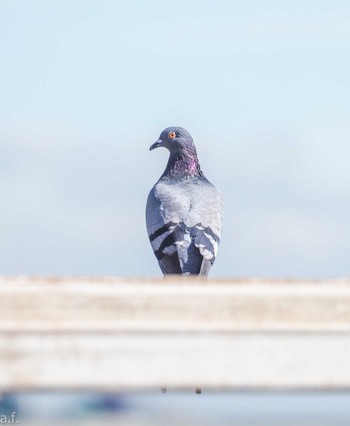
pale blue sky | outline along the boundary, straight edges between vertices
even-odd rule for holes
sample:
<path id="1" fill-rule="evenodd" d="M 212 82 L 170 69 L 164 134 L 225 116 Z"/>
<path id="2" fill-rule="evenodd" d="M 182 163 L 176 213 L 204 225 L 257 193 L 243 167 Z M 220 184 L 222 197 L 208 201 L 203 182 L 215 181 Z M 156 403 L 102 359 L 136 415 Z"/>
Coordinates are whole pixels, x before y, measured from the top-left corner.
<path id="1" fill-rule="evenodd" d="M 148 153 L 148 147 L 165 127 L 176 124 L 186 127 L 194 137 L 203 171 L 224 193 L 226 207 L 221 249 L 212 276 L 349 276 L 350 218 L 350 5 L 349 1 L 151 1 L 36 1 L 0 0 L 0 196 L 0 274 L 161 275 L 148 242 L 144 222 L 144 206 L 148 192 L 165 167 L 167 152 L 159 150 Z"/>

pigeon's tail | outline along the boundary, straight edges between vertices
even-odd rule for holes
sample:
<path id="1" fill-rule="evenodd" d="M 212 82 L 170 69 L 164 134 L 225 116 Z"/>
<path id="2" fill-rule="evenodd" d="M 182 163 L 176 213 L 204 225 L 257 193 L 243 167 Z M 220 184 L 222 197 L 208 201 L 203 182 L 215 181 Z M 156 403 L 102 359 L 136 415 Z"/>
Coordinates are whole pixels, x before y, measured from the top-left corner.
<path id="1" fill-rule="evenodd" d="M 164 275 L 175 275 L 182 274 L 182 272 L 179 260 L 177 253 L 172 254 L 174 255 L 165 255 L 160 259 L 158 261 L 160 268 Z"/>
<path id="2" fill-rule="evenodd" d="M 193 275 L 200 276 L 208 276 L 212 263 L 201 256 L 197 248 L 197 255 L 189 257 L 187 263 L 183 263 L 182 268 L 179 259 L 178 254 L 170 255 L 165 255 L 162 259 L 158 261 L 160 267 L 164 275 L 178 275 L 189 276 Z"/>
<path id="3" fill-rule="evenodd" d="M 164 275 L 173 274 L 207 276 L 213 263 L 214 263 L 219 243 L 219 239 L 212 231 L 209 227 L 204 227 L 199 223 L 192 227 L 188 227 L 182 222 L 177 224 L 170 222 L 150 236 L 151 242 L 157 243 L 155 253 L 162 271 Z"/>
<path id="4" fill-rule="evenodd" d="M 205 259 L 203 259 L 203 260 L 200 271 L 199 275 L 202 276 L 208 276 L 209 272 L 211 268 L 212 264 L 211 262 Z"/>

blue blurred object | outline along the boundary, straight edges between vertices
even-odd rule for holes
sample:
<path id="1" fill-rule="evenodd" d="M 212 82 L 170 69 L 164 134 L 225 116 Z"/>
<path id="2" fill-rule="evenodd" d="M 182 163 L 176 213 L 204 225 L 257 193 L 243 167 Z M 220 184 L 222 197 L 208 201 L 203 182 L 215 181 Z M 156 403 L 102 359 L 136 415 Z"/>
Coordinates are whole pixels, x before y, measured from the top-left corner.
<path id="1" fill-rule="evenodd" d="M 297 392 L 273 393 L 260 392 L 242 393 L 202 392 L 202 394 L 168 391 L 164 393 L 111 394 L 71 393 L 25 393 L 4 395 L 0 403 L 0 415 L 9 415 L 15 410 L 20 423 L 31 426 L 52 425 L 87 425 L 110 424 L 128 426 L 149 426 L 154 425 L 193 426 L 197 425 L 212 426 L 298 426 L 348 426 L 350 422 L 350 393 Z"/>

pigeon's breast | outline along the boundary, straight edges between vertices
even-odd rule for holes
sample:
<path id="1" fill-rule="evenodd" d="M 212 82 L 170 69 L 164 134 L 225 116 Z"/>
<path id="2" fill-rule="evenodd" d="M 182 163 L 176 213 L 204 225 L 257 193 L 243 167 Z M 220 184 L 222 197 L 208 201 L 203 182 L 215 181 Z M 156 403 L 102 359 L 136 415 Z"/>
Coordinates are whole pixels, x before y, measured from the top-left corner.
<path id="1" fill-rule="evenodd" d="M 221 219 L 223 207 L 221 194 L 213 185 L 206 181 L 182 181 L 177 183 L 160 182 L 155 185 L 154 190 L 154 195 L 159 201 L 160 212 L 163 217 L 165 222 L 171 221 L 176 223 L 183 222 L 189 227 L 194 226 L 200 222 L 204 227 L 210 226 L 217 235 L 220 235 L 221 227 Z"/>
<path id="2" fill-rule="evenodd" d="M 166 221 L 179 222 L 184 222 L 188 216 L 188 213 L 191 209 L 191 196 L 186 185 L 164 183 L 160 182 L 154 186 L 154 194 L 156 198 L 160 201 L 160 210 L 162 215 Z"/>

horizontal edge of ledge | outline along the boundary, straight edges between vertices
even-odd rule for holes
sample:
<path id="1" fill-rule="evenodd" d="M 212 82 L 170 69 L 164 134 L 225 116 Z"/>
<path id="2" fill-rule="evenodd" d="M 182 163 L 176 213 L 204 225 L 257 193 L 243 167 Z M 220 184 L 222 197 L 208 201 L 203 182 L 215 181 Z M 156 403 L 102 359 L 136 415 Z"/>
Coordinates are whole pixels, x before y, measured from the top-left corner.
<path id="1" fill-rule="evenodd" d="M 201 389 L 200 393 L 204 394 L 220 392 L 239 392 L 277 393 L 275 392 L 292 393 L 298 392 L 307 393 L 322 393 L 327 392 L 350 393 L 350 383 L 345 385 L 331 384 L 311 384 L 281 385 L 268 384 L 250 385 L 214 385 L 206 383 L 201 385 L 194 383 L 191 385 L 171 385 L 164 386 L 163 382 L 156 385 L 149 385 L 145 384 L 135 385 L 92 385 L 88 386 L 84 385 L 58 385 L 60 386 L 53 385 L 3 386 L 0 383 L 0 392 L 8 393 L 27 392 L 60 392 L 102 393 L 106 394 L 113 393 L 126 393 L 130 394 L 147 392 L 156 393 L 168 393 L 172 394 L 175 392 L 192 392 L 195 394 L 196 389 Z M 166 392 L 161 391 L 165 388 Z"/>
<path id="2" fill-rule="evenodd" d="M 33 275 L 0 275 L 0 284 L 26 282 L 40 284 L 58 284 L 65 283 L 76 284 L 89 283 L 94 284 L 98 283 L 105 284 L 146 284 L 165 285 L 181 283 L 181 284 L 212 285 L 220 284 L 235 285 L 294 285 L 298 286 L 303 285 L 318 285 L 322 286 L 329 285 L 341 285 L 350 286 L 350 278 L 345 277 L 341 278 L 298 278 L 282 277 L 278 278 L 254 277 L 211 277 L 207 278 L 199 277 L 186 277 L 173 275 L 165 277 L 112 276 L 77 276 L 73 275 L 59 276 Z"/>

